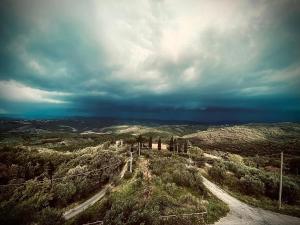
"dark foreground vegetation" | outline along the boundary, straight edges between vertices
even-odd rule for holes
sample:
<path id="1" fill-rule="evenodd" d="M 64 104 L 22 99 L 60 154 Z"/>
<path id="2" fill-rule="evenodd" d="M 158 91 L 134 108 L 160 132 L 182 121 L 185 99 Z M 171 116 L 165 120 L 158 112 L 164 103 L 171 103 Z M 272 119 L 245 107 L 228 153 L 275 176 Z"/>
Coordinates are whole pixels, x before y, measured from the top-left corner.
<path id="1" fill-rule="evenodd" d="M 17 148 L 5 147 L 0 150 L 0 157 L 1 161 L 0 165 L 1 175 L 0 180 L 1 184 L 0 189 L 0 224 L 31 224 L 34 222 L 38 224 L 62 224 L 61 209 L 76 201 L 86 198 L 104 185 L 114 176 L 118 173 L 124 162 L 123 158 L 115 154 L 98 151 L 86 151 L 70 154 L 66 154 L 55 151 L 49 151 L 27 150 L 23 148 Z"/>

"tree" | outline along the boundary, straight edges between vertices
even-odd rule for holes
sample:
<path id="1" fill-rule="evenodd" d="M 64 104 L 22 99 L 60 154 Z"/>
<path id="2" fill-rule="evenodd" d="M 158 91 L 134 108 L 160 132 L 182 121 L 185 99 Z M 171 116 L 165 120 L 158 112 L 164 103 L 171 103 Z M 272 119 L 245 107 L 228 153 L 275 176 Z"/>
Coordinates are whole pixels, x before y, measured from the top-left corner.
<path id="1" fill-rule="evenodd" d="M 130 152 L 133 152 L 134 150 L 133 144 L 131 144 L 130 147 Z"/>
<path id="2" fill-rule="evenodd" d="M 145 139 L 141 136 L 143 135 L 139 135 L 137 139 L 137 143 L 139 143 L 141 147 L 142 148 L 144 140 Z"/>
<path id="3" fill-rule="evenodd" d="M 175 150 L 178 154 L 178 140 L 176 139 L 175 138 L 173 144 L 174 148 L 173 146 L 174 152 Z"/>
<path id="4" fill-rule="evenodd" d="M 186 140 L 184 143 L 184 153 L 187 153 L 188 148 L 188 144 Z"/>
<path id="5" fill-rule="evenodd" d="M 140 134 L 137 138 L 137 142 L 140 143 L 142 143 L 142 140 L 143 138 Z"/>
<path id="6" fill-rule="evenodd" d="M 152 135 L 149 139 L 149 147 L 148 145 L 149 149 L 152 149 Z"/>
<path id="7" fill-rule="evenodd" d="M 158 142 L 158 150 L 161 150 L 161 139 L 159 137 Z"/>
<path id="8" fill-rule="evenodd" d="M 131 139 L 126 140 L 127 144 L 131 147 L 129 147 L 131 153 L 132 152 L 134 151 L 134 144 L 135 144 L 137 140 L 135 139 L 129 138 Z"/>
<path id="9" fill-rule="evenodd" d="M 169 150 L 172 151 L 174 150 L 174 141 L 173 136 L 172 136 L 169 143 Z"/>

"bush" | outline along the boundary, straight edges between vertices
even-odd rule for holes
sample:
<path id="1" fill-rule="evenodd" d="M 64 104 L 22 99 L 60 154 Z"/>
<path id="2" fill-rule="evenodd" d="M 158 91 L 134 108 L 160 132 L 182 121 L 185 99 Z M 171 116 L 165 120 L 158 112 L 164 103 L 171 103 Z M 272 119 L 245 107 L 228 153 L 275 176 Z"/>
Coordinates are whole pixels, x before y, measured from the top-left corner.
<path id="1" fill-rule="evenodd" d="M 168 194 L 172 195 L 173 194 L 178 192 L 178 188 L 175 183 L 167 183 L 164 187 L 164 188 Z"/>
<path id="2" fill-rule="evenodd" d="M 208 173 L 211 178 L 216 182 L 220 184 L 224 184 L 224 182 L 226 178 L 226 172 L 225 168 L 223 164 L 219 164 L 215 163 L 209 170 Z"/>
<path id="3" fill-rule="evenodd" d="M 196 169 L 189 169 L 185 167 L 186 160 L 181 158 L 182 157 L 165 157 L 157 159 L 149 161 L 151 162 L 149 166 L 149 167 L 154 175 L 160 176 L 162 180 L 166 183 L 174 183 L 178 185 L 178 186 L 187 187 L 192 189 L 197 192 L 201 194 L 205 194 L 206 192 L 204 187 L 202 183 L 202 178 Z"/>
<path id="4" fill-rule="evenodd" d="M 284 175 L 283 180 L 282 200 L 288 203 L 293 204 L 297 202 L 300 198 L 300 189 L 298 185 L 289 178 L 285 176 Z M 266 196 L 274 200 L 278 200 L 279 186 L 279 179 L 281 179 L 277 176 L 271 175 L 267 176 L 266 176 L 264 180 L 266 189 L 265 192 Z"/>
<path id="5" fill-rule="evenodd" d="M 188 225 L 203 224 L 203 219 L 198 216 L 193 216 L 185 217 L 179 216 L 177 217 L 171 217 L 164 219 L 160 219 L 159 223 L 157 224 L 162 225 Z"/>
<path id="6" fill-rule="evenodd" d="M 21 224 L 28 224 L 28 220 L 31 221 L 34 213 L 34 211 L 31 206 L 30 208 L 25 206 L 26 207 L 19 207 L 15 205 L 15 202 L 11 201 L 9 202 L 4 202 L 0 203 L 0 224 L 10 225 Z M 27 215 L 27 219 L 26 221 L 25 218 Z"/>
<path id="7" fill-rule="evenodd" d="M 203 156 L 203 154 L 199 155 L 200 154 L 190 154 L 191 159 L 192 159 L 197 167 L 203 167 L 205 164 L 206 160 Z"/>
<path id="8" fill-rule="evenodd" d="M 230 190 L 234 191 L 238 191 L 241 189 L 239 188 L 240 182 L 240 178 L 239 180 L 236 176 L 229 174 L 227 174 L 226 179 L 224 182 L 224 186 L 225 185 L 230 188 Z"/>
<path id="9" fill-rule="evenodd" d="M 65 205 L 71 201 L 73 197 L 76 193 L 76 186 L 71 182 L 64 182 L 66 183 L 61 183 L 55 184 L 53 190 L 54 190 L 54 194 L 56 201 L 62 203 L 60 204 Z"/>
<path id="10" fill-rule="evenodd" d="M 265 181 L 264 179 L 265 185 L 265 195 L 273 200 L 278 199 L 279 187 L 279 177 L 273 176 L 275 175 L 269 175 L 271 176 L 266 176 Z"/>
<path id="11" fill-rule="evenodd" d="M 259 195 L 263 195 L 265 192 L 265 185 L 261 180 L 254 176 L 246 175 L 240 179 L 240 183 L 241 191 L 242 192 L 248 195 L 259 196 Z"/>
<path id="12" fill-rule="evenodd" d="M 199 211 L 205 211 L 205 207 L 203 206 L 202 206 L 201 202 L 198 198 L 193 195 L 189 193 L 181 196 L 180 195 L 179 202 L 182 204 L 192 205 L 196 207 L 198 210 Z"/>
<path id="13" fill-rule="evenodd" d="M 291 173 L 293 173 L 297 175 L 299 175 L 300 173 L 300 158 L 294 158 L 290 160 L 289 165 Z"/>
<path id="14" fill-rule="evenodd" d="M 112 176 L 110 180 L 114 186 L 116 186 L 120 184 L 121 182 L 120 176 L 119 175 L 115 175 L 113 176 Z"/>
<path id="15" fill-rule="evenodd" d="M 44 224 L 48 221 L 46 217 L 56 218 L 54 208 L 63 207 L 72 202 L 80 200 L 95 191 L 102 185 L 109 181 L 108 179 L 119 172 L 123 161 L 120 155 L 99 151 L 86 150 L 81 152 L 67 154 L 63 154 L 53 151 L 48 151 L 28 150 L 16 148 L 0 148 L 0 168 L 3 172 L 2 180 L 0 179 L 1 184 L 17 183 L 26 182 L 25 184 L 11 188 L 1 189 L 0 204 L 0 224 L 31 224 L 35 223 Z M 50 162 L 54 164 L 53 176 L 54 180 L 52 189 L 47 173 L 48 169 L 46 166 Z M 76 148 L 83 146 L 78 141 L 78 146 L 62 146 L 62 151 L 65 147 Z M 62 180 L 57 181 L 54 179 L 64 177 Z M 89 143 L 82 143 L 87 146 L 90 146 L 90 140 Z M 92 173 L 87 172 L 98 169 Z M 57 223 L 52 220 L 51 224 Z"/>
<path id="16" fill-rule="evenodd" d="M 132 178 L 133 173 L 132 173 L 128 171 L 126 171 L 123 178 L 126 180 Z"/>
<path id="17" fill-rule="evenodd" d="M 284 202 L 291 203 L 291 204 L 295 203 L 299 200 L 299 196 L 300 190 L 298 185 L 292 181 L 288 179 L 284 179 L 283 184 L 282 198 Z"/>
<path id="18" fill-rule="evenodd" d="M 188 170 L 184 168 L 179 168 L 181 169 L 177 169 L 170 174 L 170 178 L 172 181 L 173 182 L 180 186 L 184 187 L 188 187 L 198 192 L 199 193 L 203 194 L 205 193 L 205 189 L 202 182 L 202 178 L 198 173 L 197 171 L 193 170 L 192 169 Z"/>
<path id="19" fill-rule="evenodd" d="M 203 156 L 203 150 L 200 148 L 196 146 L 192 146 L 189 150 L 190 154 L 195 155 Z"/>
<path id="20" fill-rule="evenodd" d="M 110 209 L 106 214 L 104 218 L 104 224 L 110 224 L 121 225 L 125 224 L 129 225 L 142 224 L 154 224 L 158 217 L 159 219 L 159 212 L 157 208 L 151 208 L 145 207 L 145 205 L 140 202 L 139 203 L 139 199 L 133 196 L 131 196 L 123 199 L 118 199 L 112 203 L 112 205 Z"/>
<path id="21" fill-rule="evenodd" d="M 243 157 L 239 156 L 241 155 L 233 154 L 229 154 L 228 159 L 233 162 L 241 165 L 242 163 L 243 165 Z"/>
<path id="22" fill-rule="evenodd" d="M 230 171 L 234 173 L 237 178 L 239 178 L 239 179 L 247 174 L 247 167 L 244 166 L 244 165 L 233 163 L 235 162 L 225 162 L 226 168 Z"/>
<path id="23" fill-rule="evenodd" d="M 142 179 L 143 181 L 144 176 L 143 172 L 139 171 L 138 170 L 136 177 Z"/>
<path id="24" fill-rule="evenodd" d="M 44 209 L 43 209 L 37 219 L 38 223 L 38 224 L 43 225 L 59 225 L 63 223 L 63 220 L 61 212 L 59 210 L 52 208 L 48 207 Z"/>

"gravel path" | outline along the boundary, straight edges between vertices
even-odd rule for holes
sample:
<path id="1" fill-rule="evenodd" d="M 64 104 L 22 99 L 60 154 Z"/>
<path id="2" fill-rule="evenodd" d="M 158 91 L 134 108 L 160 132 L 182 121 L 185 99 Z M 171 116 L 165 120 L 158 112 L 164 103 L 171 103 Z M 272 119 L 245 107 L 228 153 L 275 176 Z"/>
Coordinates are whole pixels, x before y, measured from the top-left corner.
<path id="1" fill-rule="evenodd" d="M 203 177 L 203 182 L 206 187 L 211 191 L 211 193 L 224 202 L 229 205 L 230 211 L 226 217 L 221 218 L 215 225 L 300 225 L 300 218 L 294 217 L 273 212 L 270 211 L 252 207 L 242 202 L 231 196 L 216 185 Z"/>

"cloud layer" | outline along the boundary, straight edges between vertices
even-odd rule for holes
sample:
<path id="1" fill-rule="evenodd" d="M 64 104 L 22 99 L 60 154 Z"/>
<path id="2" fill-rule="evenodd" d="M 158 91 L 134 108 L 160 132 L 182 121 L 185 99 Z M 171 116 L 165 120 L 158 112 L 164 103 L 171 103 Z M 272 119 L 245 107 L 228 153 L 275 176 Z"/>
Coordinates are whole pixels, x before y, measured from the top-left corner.
<path id="1" fill-rule="evenodd" d="M 57 92 L 44 91 L 42 90 L 32 88 L 16 82 L 17 81 L 0 81 L 0 99 L 11 102 L 18 102 L 39 103 L 49 103 L 58 104 L 67 103 L 64 101 L 57 98 L 62 97 L 69 95 L 67 93 Z"/>
<path id="2" fill-rule="evenodd" d="M 107 111 L 116 111 L 151 114 L 153 110 L 158 113 L 168 110 L 181 110 L 182 115 L 193 110 L 197 115 L 200 111 L 214 109 L 222 113 L 225 109 L 233 109 L 237 112 L 254 110 L 259 111 L 264 110 L 276 113 L 284 109 L 294 114 L 300 110 L 300 26 L 300 5 L 298 1 L 236 1 L 232 0 L 220 1 L 207 1 L 195 0 L 183 1 L 165 0 L 103 1 L 90 0 L 86 1 L 55 0 L 51 1 L 30 0 L 18 1 L 5 1 L 1 6 L 1 13 L 4 18 L 1 22 L 0 63 L 2 110 L 9 111 L 10 102 L 16 101 L 53 104 L 59 103 L 73 112 L 97 115 Z M 24 91 L 21 98 L 16 93 L 16 89 Z"/>

